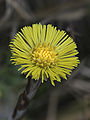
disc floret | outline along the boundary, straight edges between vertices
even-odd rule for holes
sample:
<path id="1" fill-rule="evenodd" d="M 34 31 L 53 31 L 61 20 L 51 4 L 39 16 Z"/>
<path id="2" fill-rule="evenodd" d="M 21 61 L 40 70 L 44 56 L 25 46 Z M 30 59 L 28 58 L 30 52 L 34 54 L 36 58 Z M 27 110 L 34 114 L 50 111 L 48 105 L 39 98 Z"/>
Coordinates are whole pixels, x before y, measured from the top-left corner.
<path id="1" fill-rule="evenodd" d="M 50 46 L 48 45 L 50 44 L 46 45 L 46 43 L 44 43 L 40 45 L 40 43 L 33 49 L 32 54 L 32 60 L 37 64 L 40 66 L 45 67 L 52 66 L 50 65 L 55 65 L 56 62 L 58 58 L 58 54 L 55 49 L 55 46 L 54 48 Z"/>

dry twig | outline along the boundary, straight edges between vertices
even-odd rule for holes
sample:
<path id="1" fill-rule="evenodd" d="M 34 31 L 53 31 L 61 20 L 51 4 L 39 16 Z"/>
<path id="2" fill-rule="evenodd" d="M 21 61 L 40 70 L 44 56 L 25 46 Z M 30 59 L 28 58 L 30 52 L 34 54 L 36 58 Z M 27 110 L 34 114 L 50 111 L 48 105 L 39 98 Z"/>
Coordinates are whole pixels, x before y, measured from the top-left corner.
<path id="1" fill-rule="evenodd" d="M 13 8 L 11 6 L 8 2 L 8 0 L 6 0 L 6 11 L 4 15 L 0 20 L 0 27 L 4 26 L 2 25 L 4 24 L 8 21 L 11 16 L 12 12 L 13 12 Z"/>
<path id="2" fill-rule="evenodd" d="M 20 1 L 19 3 L 18 0 L 8 0 L 9 4 L 16 10 L 23 19 L 28 20 L 32 20 L 34 17 L 33 13 L 30 9 L 30 14 L 27 12 L 29 11 L 27 11 L 22 7 L 21 2 L 25 2 L 21 0 Z"/>

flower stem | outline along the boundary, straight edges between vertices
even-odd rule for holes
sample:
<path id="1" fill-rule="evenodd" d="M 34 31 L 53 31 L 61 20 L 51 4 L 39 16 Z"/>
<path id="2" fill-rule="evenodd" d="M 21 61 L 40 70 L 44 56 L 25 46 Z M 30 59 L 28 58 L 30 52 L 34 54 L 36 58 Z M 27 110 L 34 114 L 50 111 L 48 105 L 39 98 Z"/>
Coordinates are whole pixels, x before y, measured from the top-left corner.
<path id="1" fill-rule="evenodd" d="M 17 103 L 13 112 L 9 118 L 7 119 L 10 120 L 21 120 L 21 119 L 27 110 L 29 104 L 31 99 L 32 99 L 39 87 L 41 83 L 41 79 L 40 79 L 36 81 L 32 79 L 31 78 L 30 76 L 28 79 L 28 82 L 25 89 L 19 96 Z"/>

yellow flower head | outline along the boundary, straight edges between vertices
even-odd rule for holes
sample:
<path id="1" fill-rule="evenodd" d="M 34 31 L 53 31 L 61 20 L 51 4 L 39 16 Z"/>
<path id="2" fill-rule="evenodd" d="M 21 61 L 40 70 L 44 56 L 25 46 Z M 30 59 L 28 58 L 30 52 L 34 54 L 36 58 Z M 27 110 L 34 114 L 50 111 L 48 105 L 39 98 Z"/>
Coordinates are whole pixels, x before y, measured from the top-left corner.
<path id="1" fill-rule="evenodd" d="M 42 84 L 44 80 L 48 78 L 51 80 L 52 85 L 54 85 L 55 87 L 54 80 L 61 82 L 61 77 L 65 79 L 67 79 L 66 75 L 70 75 L 72 69 L 74 69 L 79 63 L 78 57 L 74 56 L 78 54 L 78 52 L 76 49 L 77 47 L 75 43 L 72 38 L 67 35 L 65 31 L 62 30 L 62 31 L 55 29 L 57 28 L 49 24 L 48 25 L 34 24 L 31 26 L 33 27 L 29 26 L 22 28 L 20 33 L 19 31 L 11 41 L 10 44 L 12 55 L 11 59 L 15 65 L 20 65 L 22 66 L 18 69 L 21 70 L 22 68 L 22 72 L 20 73 L 25 73 L 26 75 L 26 79 L 28 76 L 32 76 L 33 79 L 38 80 L 40 77 L 42 81 Z"/>

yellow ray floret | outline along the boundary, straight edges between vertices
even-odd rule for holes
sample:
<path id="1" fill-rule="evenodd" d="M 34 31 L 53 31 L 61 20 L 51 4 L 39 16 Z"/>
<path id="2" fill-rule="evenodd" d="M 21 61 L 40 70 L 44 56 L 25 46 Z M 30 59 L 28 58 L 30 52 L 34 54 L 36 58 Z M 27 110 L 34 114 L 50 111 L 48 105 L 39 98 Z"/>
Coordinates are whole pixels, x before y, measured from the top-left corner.
<path id="1" fill-rule="evenodd" d="M 65 31 L 61 30 L 62 31 L 55 29 L 57 28 L 49 24 L 48 25 L 34 24 L 31 26 L 33 27 L 29 26 L 26 27 L 26 26 L 21 29 L 21 32 L 18 32 L 11 41 L 10 44 L 11 51 L 12 55 L 11 60 L 15 65 L 21 65 L 21 67 L 17 70 L 22 70 L 21 74 L 26 74 L 26 79 L 28 76 L 32 76 L 32 78 L 36 80 L 41 79 L 43 84 L 44 80 L 45 80 L 49 78 L 53 86 L 55 86 L 54 80 L 61 82 L 61 77 L 65 79 L 67 79 L 67 75 L 70 75 L 73 69 L 78 66 L 79 62 L 80 64 L 78 57 L 74 56 L 78 54 L 78 52 L 76 49 L 77 47 L 75 43 L 72 38 L 67 35 Z"/>

